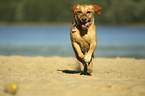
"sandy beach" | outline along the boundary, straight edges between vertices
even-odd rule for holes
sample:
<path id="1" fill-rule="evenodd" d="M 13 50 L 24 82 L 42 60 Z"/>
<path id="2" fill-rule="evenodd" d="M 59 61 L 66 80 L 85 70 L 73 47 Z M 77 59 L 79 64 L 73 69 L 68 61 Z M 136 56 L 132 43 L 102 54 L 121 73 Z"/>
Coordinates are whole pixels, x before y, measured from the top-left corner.
<path id="1" fill-rule="evenodd" d="M 11 56 L 0 56 L 0 96 L 145 96 L 145 59 L 123 58 L 95 58 L 93 62 L 94 62 L 93 71 L 94 69 L 92 76 L 79 75 L 79 71 L 80 67 L 79 64 L 75 58 L 71 57 L 63 58 L 65 57 L 33 57 Z M 12 81 L 16 82 L 18 86 L 18 90 L 16 94 L 14 95 L 9 94 L 4 92 L 4 85 L 11 81 Z"/>

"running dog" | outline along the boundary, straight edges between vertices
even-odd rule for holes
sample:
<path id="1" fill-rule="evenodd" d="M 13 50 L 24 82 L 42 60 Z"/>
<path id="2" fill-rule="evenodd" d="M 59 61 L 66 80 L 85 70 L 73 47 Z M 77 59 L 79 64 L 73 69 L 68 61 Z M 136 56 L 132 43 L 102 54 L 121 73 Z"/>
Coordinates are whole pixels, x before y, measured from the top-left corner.
<path id="1" fill-rule="evenodd" d="M 72 7 L 71 9 L 73 12 L 74 20 L 72 25 L 71 28 L 70 36 L 73 49 L 75 53 L 77 59 L 83 64 L 84 68 L 83 72 L 80 73 L 86 75 L 91 75 L 92 71 L 92 68 L 93 64 L 92 60 L 94 57 L 94 52 L 96 48 L 97 44 L 96 29 L 94 22 L 94 15 L 95 11 L 98 15 L 101 15 L 101 10 L 102 8 L 100 6 L 94 5 L 79 4 Z"/>

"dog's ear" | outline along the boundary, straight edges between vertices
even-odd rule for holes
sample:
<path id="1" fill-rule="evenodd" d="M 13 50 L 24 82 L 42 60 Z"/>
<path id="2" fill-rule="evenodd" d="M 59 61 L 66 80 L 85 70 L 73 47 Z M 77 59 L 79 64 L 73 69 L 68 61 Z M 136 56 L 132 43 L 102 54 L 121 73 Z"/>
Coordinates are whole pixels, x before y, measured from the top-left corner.
<path id="1" fill-rule="evenodd" d="M 74 5 L 71 9 L 73 11 L 74 13 L 74 11 L 77 6 L 78 5 Z"/>
<path id="2" fill-rule="evenodd" d="M 99 7 L 101 6 L 93 5 L 93 8 L 98 15 L 101 15 L 101 9 L 103 8 Z"/>

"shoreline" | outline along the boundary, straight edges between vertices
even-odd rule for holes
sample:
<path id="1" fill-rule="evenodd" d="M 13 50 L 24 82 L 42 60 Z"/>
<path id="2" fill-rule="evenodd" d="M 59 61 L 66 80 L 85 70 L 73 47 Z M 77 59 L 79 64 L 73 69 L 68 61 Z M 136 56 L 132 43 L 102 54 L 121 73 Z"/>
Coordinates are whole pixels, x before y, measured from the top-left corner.
<path id="1" fill-rule="evenodd" d="M 32 26 L 66 26 L 71 27 L 72 23 L 73 22 L 0 22 L 0 26 L 8 26 L 6 25 L 13 26 L 27 26 L 31 25 Z M 125 27 L 133 27 L 133 26 L 145 28 L 145 23 L 130 23 L 116 24 L 103 24 L 95 23 L 97 27 L 98 26 L 99 27 L 104 26 L 109 27 L 107 26 L 116 27 L 120 26 Z"/>

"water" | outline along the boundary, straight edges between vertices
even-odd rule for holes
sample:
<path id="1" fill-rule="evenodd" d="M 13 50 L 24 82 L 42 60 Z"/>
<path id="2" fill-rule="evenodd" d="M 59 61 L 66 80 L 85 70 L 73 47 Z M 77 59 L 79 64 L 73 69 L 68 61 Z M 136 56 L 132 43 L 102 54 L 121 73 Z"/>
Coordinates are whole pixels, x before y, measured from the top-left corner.
<path id="1" fill-rule="evenodd" d="M 71 42 L 69 37 L 70 31 L 70 27 L 66 26 L 0 26 L 0 55 L 8 55 L 8 56 L 12 55 L 29 56 L 45 56 L 49 57 L 56 56 L 66 57 L 70 57 L 74 56 L 74 54 L 71 46 Z M 107 57 L 111 58 L 118 57 L 128 57 L 141 58 L 145 58 L 145 27 L 127 27 L 119 26 L 121 27 L 105 26 L 100 26 L 98 27 L 97 28 L 97 35 L 98 43 L 97 48 L 95 52 L 95 56 L 98 57 Z"/>

